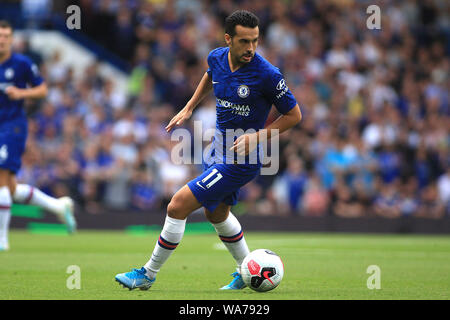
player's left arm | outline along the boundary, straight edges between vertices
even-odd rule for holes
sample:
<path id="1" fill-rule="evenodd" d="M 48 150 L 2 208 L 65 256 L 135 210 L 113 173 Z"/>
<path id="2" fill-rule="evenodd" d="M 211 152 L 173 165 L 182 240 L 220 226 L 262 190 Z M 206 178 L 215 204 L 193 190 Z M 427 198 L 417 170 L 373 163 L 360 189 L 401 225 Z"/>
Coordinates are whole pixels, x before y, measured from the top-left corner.
<path id="1" fill-rule="evenodd" d="M 39 99 L 44 98 L 46 97 L 48 92 L 48 88 L 45 82 L 42 83 L 34 87 L 22 89 L 14 86 L 9 86 L 5 91 L 9 98 L 9 99 L 13 100 L 32 99 Z"/>
<path id="2" fill-rule="evenodd" d="M 258 142 L 262 142 L 268 140 L 274 136 L 282 133 L 298 124 L 302 118 L 302 114 L 300 108 L 298 104 L 297 104 L 285 114 L 282 115 L 274 121 L 271 124 L 255 133 L 257 136 Z"/>
<path id="3" fill-rule="evenodd" d="M 299 106 L 297 103 L 294 107 L 285 114 L 282 115 L 273 122 L 268 126 L 254 133 L 245 134 L 237 138 L 230 150 L 237 152 L 239 156 L 248 155 L 252 151 L 253 151 L 257 144 L 268 140 L 275 136 L 280 134 L 289 129 L 293 127 L 301 121 L 302 117 L 301 111 Z"/>
<path id="4" fill-rule="evenodd" d="M 251 152 L 255 149 L 258 143 L 263 142 L 293 127 L 301 121 L 302 115 L 300 108 L 295 98 L 287 86 L 282 74 L 278 71 L 271 74 L 267 79 L 266 87 L 267 99 L 272 102 L 282 115 L 272 123 L 266 127 L 254 133 L 243 135 L 237 138 L 233 146 L 230 150 L 236 151 L 240 156 L 249 154 Z"/>

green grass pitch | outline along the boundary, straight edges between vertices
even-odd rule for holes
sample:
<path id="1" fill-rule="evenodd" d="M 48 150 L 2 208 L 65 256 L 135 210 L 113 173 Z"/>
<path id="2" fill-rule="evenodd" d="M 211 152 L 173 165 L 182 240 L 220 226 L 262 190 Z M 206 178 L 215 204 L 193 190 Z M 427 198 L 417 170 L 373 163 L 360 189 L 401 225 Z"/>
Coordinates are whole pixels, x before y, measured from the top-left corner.
<path id="1" fill-rule="evenodd" d="M 295 233 L 266 233 L 246 232 L 245 236 L 251 250 L 261 248 L 271 249 L 282 257 L 285 267 L 285 276 L 279 287 L 267 293 L 258 293 L 247 288 L 239 292 L 219 291 L 219 287 L 228 283 L 235 268 L 233 260 L 214 233 L 187 233 L 179 246 L 161 270 L 153 287 L 148 291 L 124 289 L 114 281 L 115 274 L 128 271 L 132 268 L 142 266 L 150 256 L 158 235 L 158 231 L 150 231 L 140 236 L 120 231 L 81 231 L 72 236 L 53 234 L 36 234 L 23 230 L 11 230 L 10 235 L 11 251 L 0 253 L 0 299 L 80 299 L 101 300 L 105 299 L 192 300 L 251 300 L 346 299 L 450 299 L 450 236 Z M 66 271 L 72 264 L 80 267 L 81 289 L 68 289 L 66 283 L 71 274 Z M 377 265 L 380 269 L 380 289 L 367 289 L 367 280 L 372 275 L 366 272 L 369 265 Z"/>

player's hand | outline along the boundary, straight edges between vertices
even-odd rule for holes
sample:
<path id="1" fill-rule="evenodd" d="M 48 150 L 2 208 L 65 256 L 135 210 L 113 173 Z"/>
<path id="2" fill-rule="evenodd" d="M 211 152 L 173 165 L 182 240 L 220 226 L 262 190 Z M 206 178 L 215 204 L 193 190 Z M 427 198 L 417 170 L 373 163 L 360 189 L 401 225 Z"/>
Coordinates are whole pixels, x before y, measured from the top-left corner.
<path id="1" fill-rule="evenodd" d="M 252 152 L 252 151 L 256 149 L 258 142 L 258 137 L 257 133 L 249 133 L 251 134 L 246 134 L 242 135 L 236 139 L 233 145 L 230 149 L 230 150 L 235 152 L 240 156 L 245 156 Z"/>
<path id="2" fill-rule="evenodd" d="M 6 96 L 7 94 L 10 100 L 19 100 L 24 99 L 23 91 L 25 90 L 21 89 L 20 89 L 14 86 L 10 86 L 5 89 Z"/>
<path id="3" fill-rule="evenodd" d="M 170 132 L 174 126 L 182 125 L 186 120 L 190 118 L 192 114 L 192 110 L 190 108 L 184 107 L 177 115 L 176 114 L 165 128 L 167 132 Z"/>

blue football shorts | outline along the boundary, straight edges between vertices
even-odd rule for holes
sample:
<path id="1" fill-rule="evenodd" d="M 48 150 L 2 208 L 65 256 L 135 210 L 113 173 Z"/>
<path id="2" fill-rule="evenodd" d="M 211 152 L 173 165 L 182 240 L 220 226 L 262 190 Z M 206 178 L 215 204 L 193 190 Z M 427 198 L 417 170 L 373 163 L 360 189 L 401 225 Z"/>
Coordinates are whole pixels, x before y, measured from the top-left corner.
<path id="1" fill-rule="evenodd" d="M 23 154 L 25 150 L 26 141 L 27 137 L 27 123 L 13 123 L 0 123 L 0 169 L 10 170 L 9 171 L 15 174 L 20 170 L 21 166 L 21 159 Z"/>
<path id="2" fill-rule="evenodd" d="M 260 173 L 260 168 L 256 166 L 252 166 L 235 164 L 215 164 L 209 165 L 204 164 L 205 170 L 201 175 L 187 183 L 188 186 L 198 201 L 208 210 L 212 213 L 216 208 L 222 202 L 231 206 L 236 204 L 238 197 L 240 188 L 256 177 Z"/>

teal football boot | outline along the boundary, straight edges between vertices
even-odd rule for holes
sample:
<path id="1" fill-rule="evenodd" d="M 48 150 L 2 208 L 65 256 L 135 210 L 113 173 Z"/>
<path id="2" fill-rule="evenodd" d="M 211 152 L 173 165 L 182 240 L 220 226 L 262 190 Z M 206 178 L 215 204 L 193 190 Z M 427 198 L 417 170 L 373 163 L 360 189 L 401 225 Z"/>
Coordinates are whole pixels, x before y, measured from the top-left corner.
<path id="1" fill-rule="evenodd" d="M 134 269 L 130 272 L 118 274 L 115 276 L 115 280 L 130 290 L 138 288 L 141 290 L 148 290 L 152 285 L 156 279 L 151 279 L 146 275 L 146 271 L 144 267 L 140 269 Z"/>
<path id="2" fill-rule="evenodd" d="M 233 279 L 230 284 L 227 285 L 222 287 L 220 290 L 238 290 L 243 289 L 247 286 L 244 282 L 240 273 L 236 271 L 237 272 L 232 273 Z"/>
<path id="3" fill-rule="evenodd" d="M 64 212 L 62 213 L 61 220 L 66 225 L 67 231 L 71 234 L 75 233 L 75 232 L 77 228 L 77 224 L 74 215 L 74 205 L 73 200 L 69 197 L 64 197 L 57 199 L 63 202 L 64 206 Z"/>

